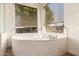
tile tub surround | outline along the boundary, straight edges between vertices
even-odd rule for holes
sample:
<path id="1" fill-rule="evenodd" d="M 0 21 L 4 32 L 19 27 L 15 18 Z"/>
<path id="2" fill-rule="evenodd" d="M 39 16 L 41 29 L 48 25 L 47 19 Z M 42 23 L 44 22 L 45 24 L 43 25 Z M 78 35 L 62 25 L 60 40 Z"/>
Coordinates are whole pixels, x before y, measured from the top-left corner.
<path id="1" fill-rule="evenodd" d="M 67 38 L 67 34 L 63 33 L 39 33 L 41 34 L 37 33 L 26 33 L 28 34 L 24 33 L 26 34 L 14 34 L 12 35 L 12 39 L 23 40 L 21 39 L 25 40 L 50 40 L 48 36 L 50 35 L 51 36 L 55 36 L 53 37 L 57 36 L 57 38 L 55 39 Z M 35 39 L 30 39 L 33 38 Z M 28 39 L 26 39 L 26 38 L 27 38 Z M 38 39 L 38 38 L 39 38 L 40 39 Z"/>
<path id="2" fill-rule="evenodd" d="M 19 38 L 21 37 L 19 35 L 17 38 L 17 36 L 13 38 L 12 41 L 12 49 L 13 47 L 12 51 L 13 49 L 13 54 L 17 56 L 59 56 L 64 55 L 67 51 L 67 38 L 65 37 L 63 37 L 59 39 L 54 40 L 50 40 L 46 39 L 48 40 L 44 39 L 39 40 L 39 38 L 32 37 L 32 36 L 29 38 L 27 38 L 27 36 Z"/>

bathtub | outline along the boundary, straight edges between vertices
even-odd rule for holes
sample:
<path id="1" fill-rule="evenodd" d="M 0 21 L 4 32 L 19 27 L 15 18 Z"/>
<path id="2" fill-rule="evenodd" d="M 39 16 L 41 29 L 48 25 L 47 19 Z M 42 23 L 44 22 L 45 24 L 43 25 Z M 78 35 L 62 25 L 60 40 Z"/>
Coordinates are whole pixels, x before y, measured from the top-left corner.
<path id="1" fill-rule="evenodd" d="M 20 35 L 16 36 L 16 34 L 12 39 L 12 50 L 14 55 L 19 56 L 59 56 L 64 55 L 67 51 L 67 38 L 65 37 L 55 39 L 51 40 L 49 40 L 49 38 L 45 37 L 47 38 L 44 38 L 34 37 L 35 35 L 33 37 L 31 36 L 32 37 L 26 36 L 22 37 L 24 36 L 21 37 Z"/>

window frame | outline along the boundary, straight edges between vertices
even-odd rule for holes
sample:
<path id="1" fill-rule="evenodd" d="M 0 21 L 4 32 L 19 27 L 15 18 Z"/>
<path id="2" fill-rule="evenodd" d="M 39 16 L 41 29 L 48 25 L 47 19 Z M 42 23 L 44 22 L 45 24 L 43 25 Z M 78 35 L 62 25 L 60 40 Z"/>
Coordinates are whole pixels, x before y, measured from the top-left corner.
<path id="1" fill-rule="evenodd" d="M 16 10 L 13 12 L 15 12 L 15 16 L 14 27 L 14 33 L 19 34 L 29 34 L 34 33 L 38 33 L 38 8 L 33 7 L 31 6 L 20 4 L 18 5 L 23 5 L 24 6 L 33 8 L 37 9 L 37 18 L 36 16 L 37 20 L 37 32 L 32 32 L 26 33 L 28 32 L 22 33 L 17 33 L 16 30 Z M 16 5 L 15 3 L 14 5 Z M 14 9 L 15 9 L 15 8 L 14 7 Z"/>

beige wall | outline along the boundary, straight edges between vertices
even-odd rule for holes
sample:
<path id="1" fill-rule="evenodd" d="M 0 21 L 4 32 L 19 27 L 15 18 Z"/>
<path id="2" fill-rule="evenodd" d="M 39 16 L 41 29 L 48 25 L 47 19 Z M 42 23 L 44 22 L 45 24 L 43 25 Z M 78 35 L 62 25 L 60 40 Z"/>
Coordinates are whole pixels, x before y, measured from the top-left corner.
<path id="1" fill-rule="evenodd" d="M 71 3 L 67 4 L 68 3 L 64 4 L 64 21 L 65 25 L 68 29 L 68 52 L 69 52 L 75 55 L 79 55 L 79 4 L 77 3 Z"/>

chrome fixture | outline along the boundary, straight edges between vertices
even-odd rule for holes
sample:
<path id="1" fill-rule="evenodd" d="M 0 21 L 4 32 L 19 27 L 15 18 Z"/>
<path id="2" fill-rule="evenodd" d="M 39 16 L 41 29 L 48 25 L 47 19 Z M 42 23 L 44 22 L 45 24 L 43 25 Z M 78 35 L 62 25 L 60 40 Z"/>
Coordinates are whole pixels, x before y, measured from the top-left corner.
<path id="1" fill-rule="evenodd" d="M 50 40 L 57 39 L 57 35 L 53 36 L 55 35 L 48 35 L 48 36 Z"/>

